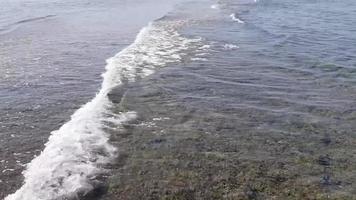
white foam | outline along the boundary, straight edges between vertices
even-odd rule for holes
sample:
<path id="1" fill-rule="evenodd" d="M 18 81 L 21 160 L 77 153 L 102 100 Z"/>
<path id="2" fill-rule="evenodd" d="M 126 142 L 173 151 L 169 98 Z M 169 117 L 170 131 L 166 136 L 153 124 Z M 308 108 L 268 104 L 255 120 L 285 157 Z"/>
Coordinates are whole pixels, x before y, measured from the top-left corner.
<path id="1" fill-rule="evenodd" d="M 212 6 L 211 4 L 211 9 L 219 9 L 219 4 L 213 4 Z"/>
<path id="2" fill-rule="evenodd" d="M 238 18 L 236 14 L 234 13 L 233 12 L 230 16 L 232 20 L 239 23 L 244 24 L 245 22 Z"/>
<path id="3" fill-rule="evenodd" d="M 171 118 L 167 117 L 159 117 L 151 119 L 154 121 L 159 121 L 168 120 Z"/>
<path id="4" fill-rule="evenodd" d="M 5 169 L 1 172 L 4 173 L 8 171 L 13 172 L 11 171 L 15 171 L 15 169 Z"/>
<path id="5" fill-rule="evenodd" d="M 191 58 L 191 61 L 207 61 L 209 60 L 205 58 L 193 57 L 195 58 Z"/>
<path id="6" fill-rule="evenodd" d="M 201 45 L 201 39 L 188 39 L 181 36 L 177 33 L 176 29 L 181 23 L 170 24 L 157 22 L 146 27 L 139 33 L 134 43 L 113 57 L 107 60 L 106 71 L 103 75 L 103 81 L 101 89 L 94 99 L 89 102 L 76 111 L 71 117 L 72 118 L 58 130 L 52 132 L 47 143 L 45 145 L 45 149 L 27 165 L 27 169 L 23 173 L 25 179 L 22 187 L 13 194 L 5 198 L 5 200 L 48 200 L 57 199 L 73 195 L 80 191 L 84 192 L 92 189 L 89 180 L 103 171 L 98 165 L 108 163 L 116 154 L 116 148 L 109 143 L 109 135 L 103 130 L 109 126 L 114 128 L 125 122 L 135 117 L 135 113 L 131 112 L 116 114 L 111 112 L 113 105 L 108 98 L 107 94 L 115 87 L 121 84 L 125 81 L 135 81 L 137 77 L 144 77 L 153 73 L 155 68 L 165 66 L 170 63 L 179 62 L 184 56 L 191 55 L 191 51 L 198 50 Z"/>
<path id="7" fill-rule="evenodd" d="M 239 48 L 239 46 L 232 44 L 225 44 L 224 47 L 225 50 L 234 50 Z"/>

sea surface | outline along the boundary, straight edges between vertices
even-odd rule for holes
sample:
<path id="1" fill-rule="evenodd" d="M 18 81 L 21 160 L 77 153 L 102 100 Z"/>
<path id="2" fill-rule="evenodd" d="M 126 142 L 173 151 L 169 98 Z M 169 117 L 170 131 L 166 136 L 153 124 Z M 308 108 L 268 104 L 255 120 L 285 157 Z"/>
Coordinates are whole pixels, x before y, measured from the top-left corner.
<path id="1" fill-rule="evenodd" d="M 353 199 L 356 195 L 356 33 L 356 2 L 348 0 L 194 0 L 190 1 L 112 0 L 49 0 L 6 0 L 0 2 L 0 199 L 17 200 L 88 199 L 90 195 L 103 195 L 102 199 L 158 199 L 162 197 L 190 199 Z"/>

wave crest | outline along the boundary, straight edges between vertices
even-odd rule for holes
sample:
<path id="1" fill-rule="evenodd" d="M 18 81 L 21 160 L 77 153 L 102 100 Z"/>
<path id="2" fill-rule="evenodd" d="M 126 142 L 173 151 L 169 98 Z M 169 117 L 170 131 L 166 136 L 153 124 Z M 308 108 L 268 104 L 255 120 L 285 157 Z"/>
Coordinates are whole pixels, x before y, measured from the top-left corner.
<path id="1" fill-rule="evenodd" d="M 107 163 L 116 156 L 116 148 L 109 143 L 109 136 L 105 131 L 108 125 L 112 128 L 118 127 L 123 123 L 136 117 L 136 112 L 129 112 L 116 114 L 111 111 L 114 104 L 109 100 L 108 95 L 112 89 L 126 82 L 131 82 L 135 80 L 152 74 L 157 67 L 163 67 L 170 63 L 179 62 L 185 57 L 194 55 L 193 51 L 199 52 L 203 45 L 201 39 L 188 39 L 180 35 L 177 31 L 178 28 L 184 25 L 183 21 L 168 22 L 156 21 L 141 30 L 134 43 L 123 50 L 113 57 L 107 60 L 106 71 L 103 75 L 103 81 L 102 86 L 98 94 L 89 102 L 76 111 L 68 122 L 63 125 L 59 130 L 53 131 L 41 154 L 30 162 L 23 174 L 25 179 L 22 187 L 14 193 L 5 198 L 5 200 L 21 200 L 25 199 L 38 200 L 44 200 L 57 199 L 69 196 L 74 196 L 79 192 L 88 192 L 94 188 L 89 181 L 104 170 L 100 166 Z"/>

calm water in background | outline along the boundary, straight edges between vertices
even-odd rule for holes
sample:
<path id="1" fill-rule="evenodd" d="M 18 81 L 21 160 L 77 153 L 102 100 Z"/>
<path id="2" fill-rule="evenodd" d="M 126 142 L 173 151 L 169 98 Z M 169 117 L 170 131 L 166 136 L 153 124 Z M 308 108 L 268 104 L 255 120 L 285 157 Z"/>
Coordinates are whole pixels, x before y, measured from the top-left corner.
<path id="1" fill-rule="evenodd" d="M 181 32 L 188 37 L 202 37 L 210 46 L 210 52 L 190 62 L 172 65 L 133 86 L 128 107 L 137 111 L 148 125 L 139 127 L 148 131 L 161 131 L 171 133 L 150 138 L 160 144 L 146 142 L 146 138 L 136 140 L 137 144 L 168 152 L 172 150 L 177 154 L 187 151 L 195 153 L 206 152 L 219 152 L 224 156 L 242 161 L 246 167 L 224 165 L 226 171 L 237 171 L 250 176 L 248 183 L 253 188 L 257 182 L 265 182 L 268 186 L 272 185 L 270 177 L 275 176 L 273 169 L 277 169 L 285 188 L 292 185 L 304 185 L 314 191 L 322 191 L 332 195 L 344 194 L 349 197 L 355 195 L 355 160 L 356 64 L 356 39 L 355 35 L 356 3 L 351 1 L 261 0 L 256 2 L 247 0 L 237 1 L 222 0 L 218 2 L 187 2 L 169 14 L 168 18 L 189 18 L 191 23 Z M 1 69 L 0 80 L 0 135 L 0 198 L 17 189 L 21 184 L 20 172 L 24 169 L 22 164 L 29 162 L 47 139 L 49 132 L 60 127 L 79 106 L 91 99 L 100 86 L 104 60 L 132 42 L 137 31 L 147 23 L 147 11 L 162 11 L 149 13 L 150 19 L 162 17 L 169 6 L 164 4 L 137 2 L 59 2 L 9 1 L 2 3 L 12 7 L 1 6 L 0 39 Z M 128 151 L 136 144 L 127 142 L 128 154 L 135 154 Z M 184 133 L 201 136 L 199 140 L 191 138 Z M 153 97 L 144 92 L 158 90 Z M 259 194 L 261 198 L 270 195 L 266 191 Z M 257 166 L 263 172 L 250 172 Z M 170 119 L 160 123 L 157 117 Z"/>

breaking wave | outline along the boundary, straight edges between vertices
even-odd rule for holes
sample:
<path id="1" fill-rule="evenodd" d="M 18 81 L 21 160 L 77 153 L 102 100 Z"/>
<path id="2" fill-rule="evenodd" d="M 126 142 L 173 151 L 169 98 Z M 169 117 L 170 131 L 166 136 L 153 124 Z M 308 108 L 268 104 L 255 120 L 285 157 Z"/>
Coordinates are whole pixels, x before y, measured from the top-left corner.
<path id="1" fill-rule="evenodd" d="M 35 158 L 28 164 L 26 169 L 23 173 L 24 179 L 24 183 L 21 188 L 14 193 L 5 198 L 5 200 L 49 200 L 70 197 L 75 197 L 79 193 L 87 193 L 93 189 L 92 180 L 95 180 L 96 176 L 103 172 L 102 166 L 110 161 L 116 156 L 117 148 L 110 144 L 109 139 L 109 135 L 104 129 L 116 128 L 137 116 L 135 112 L 113 113 L 112 110 L 113 104 L 108 97 L 109 92 L 114 88 L 123 84 L 152 74 L 157 67 L 163 67 L 168 64 L 181 61 L 187 58 L 193 60 L 194 55 L 202 52 L 205 48 L 201 39 L 189 39 L 182 36 L 177 32 L 178 28 L 184 25 L 185 21 L 156 21 L 151 23 L 146 27 L 142 29 L 133 43 L 113 57 L 107 60 L 106 71 L 103 75 L 103 81 L 101 89 L 93 99 L 79 109 L 72 115 L 70 120 L 57 130 L 52 132 L 44 149 L 39 156 Z"/>

